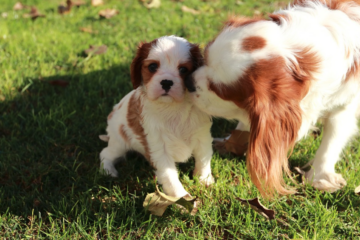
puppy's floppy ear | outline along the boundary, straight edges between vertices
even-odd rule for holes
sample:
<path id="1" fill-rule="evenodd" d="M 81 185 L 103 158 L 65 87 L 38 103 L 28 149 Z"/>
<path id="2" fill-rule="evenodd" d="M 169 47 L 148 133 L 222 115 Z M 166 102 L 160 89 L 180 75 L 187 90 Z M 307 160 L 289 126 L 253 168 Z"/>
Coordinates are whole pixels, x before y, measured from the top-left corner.
<path id="1" fill-rule="evenodd" d="M 190 44 L 190 55 L 193 66 L 192 72 L 193 71 L 194 71 L 199 67 L 203 65 L 204 61 L 201 51 L 198 44 Z"/>
<path id="2" fill-rule="evenodd" d="M 141 70 L 144 59 L 146 59 L 147 58 L 151 48 L 153 42 L 148 43 L 146 42 L 140 42 L 137 49 L 136 55 L 131 64 L 130 71 L 131 76 L 131 80 L 134 90 L 142 84 L 142 75 Z"/>

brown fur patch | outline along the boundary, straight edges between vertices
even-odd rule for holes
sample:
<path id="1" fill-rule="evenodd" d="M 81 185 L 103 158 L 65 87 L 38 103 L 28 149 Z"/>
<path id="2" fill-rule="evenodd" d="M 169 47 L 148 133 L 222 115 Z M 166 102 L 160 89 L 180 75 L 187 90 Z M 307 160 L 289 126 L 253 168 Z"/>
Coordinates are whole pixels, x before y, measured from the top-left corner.
<path id="1" fill-rule="evenodd" d="M 349 69 L 347 74 L 345 78 L 345 82 L 346 82 L 354 78 L 359 79 L 360 75 L 360 62 L 356 61 L 357 62 L 354 62 L 353 66 Z"/>
<path id="2" fill-rule="evenodd" d="M 210 64 L 208 62 L 209 54 L 209 50 L 210 46 L 214 43 L 215 39 L 211 41 L 206 45 L 206 46 L 204 50 L 204 61 L 205 65 L 206 65 Z"/>
<path id="3" fill-rule="evenodd" d="M 115 112 L 115 110 L 111 110 L 113 111 L 108 115 L 107 120 L 110 120 Z"/>
<path id="4" fill-rule="evenodd" d="M 269 18 L 274 22 L 279 25 L 281 25 L 281 20 L 283 19 L 287 21 L 289 21 L 290 20 L 288 15 L 282 14 L 269 14 Z"/>
<path id="5" fill-rule="evenodd" d="M 289 175 L 287 154 L 294 146 L 302 121 L 301 114 L 300 101 L 306 94 L 308 90 L 311 78 L 311 74 L 318 66 L 313 55 L 306 51 L 303 58 L 293 70 L 289 71 L 282 57 L 275 57 L 271 59 L 264 59 L 257 62 L 251 66 L 239 80 L 237 83 L 230 86 L 224 85 L 216 85 L 210 81 L 210 89 L 215 92 L 218 96 L 225 100 L 232 101 L 240 107 L 246 109 L 249 114 L 251 125 L 249 145 L 247 155 L 247 166 L 253 182 L 258 188 L 262 195 L 268 197 L 273 195 L 276 190 L 280 194 L 289 194 L 295 192 L 286 188 L 282 175 L 284 170 Z M 309 69 L 311 61 L 315 64 Z"/>
<path id="6" fill-rule="evenodd" d="M 257 36 L 251 36 L 244 39 L 243 38 L 242 45 L 242 49 L 246 51 L 251 52 L 262 48 L 266 46 L 266 41 L 264 38 Z"/>
<path id="7" fill-rule="evenodd" d="M 126 143 L 129 143 L 130 142 L 130 138 L 127 134 L 125 130 L 125 127 L 122 123 L 119 128 L 119 133 L 122 138 L 123 138 Z"/>
<path id="8" fill-rule="evenodd" d="M 150 152 L 149 148 L 144 129 L 141 123 L 143 119 L 142 114 L 142 105 L 139 98 L 134 94 L 132 94 L 128 106 L 127 121 L 129 126 L 137 137 L 141 144 L 144 146 L 145 152 L 144 156 L 155 169 L 155 167 L 152 161 L 150 156 Z"/>
<path id="9" fill-rule="evenodd" d="M 341 5 L 344 3 L 354 2 L 355 3 L 359 5 L 360 5 L 360 0 L 315 0 L 318 1 L 325 3 L 325 5 L 329 7 L 329 9 L 341 9 Z M 293 5 L 298 5 L 302 6 L 309 0 L 295 0 L 293 3 Z"/>
<path id="10" fill-rule="evenodd" d="M 142 62 L 144 63 L 143 64 L 141 69 L 142 81 L 145 86 L 147 84 L 151 81 L 152 77 L 157 73 L 155 72 L 150 72 L 148 68 L 150 64 L 157 64 L 158 67 L 160 67 L 160 62 L 155 60 L 146 60 Z"/>
<path id="11" fill-rule="evenodd" d="M 121 103 L 123 102 L 119 103 L 118 108 L 119 109 L 122 107 L 123 103 Z"/>
<path id="12" fill-rule="evenodd" d="M 266 19 L 256 17 L 254 18 L 242 17 L 232 16 L 225 22 L 225 26 L 229 27 L 233 27 L 235 28 L 245 26 L 259 21 L 263 21 Z"/>
<path id="13" fill-rule="evenodd" d="M 147 43 L 148 42 L 141 42 L 138 47 L 136 55 L 133 60 L 130 67 L 130 71 L 132 84 L 134 89 L 135 89 L 141 85 L 143 80 L 142 75 L 142 68 L 143 62 L 148 56 L 152 46 L 156 45 L 157 39 L 156 39 L 151 42 Z"/>

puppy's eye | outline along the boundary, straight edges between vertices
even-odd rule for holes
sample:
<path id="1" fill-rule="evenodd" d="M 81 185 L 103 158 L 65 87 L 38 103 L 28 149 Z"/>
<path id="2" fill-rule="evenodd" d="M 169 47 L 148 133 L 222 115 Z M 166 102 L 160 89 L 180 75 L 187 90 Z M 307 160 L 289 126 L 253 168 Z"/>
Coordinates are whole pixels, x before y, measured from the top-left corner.
<path id="1" fill-rule="evenodd" d="M 184 74 L 188 72 L 188 69 L 185 67 L 180 67 L 179 70 L 180 74 Z"/>
<path id="2" fill-rule="evenodd" d="M 158 67 L 159 66 L 155 63 L 151 63 L 148 67 L 149 71 L 152 73 L 156 72 Z"/>

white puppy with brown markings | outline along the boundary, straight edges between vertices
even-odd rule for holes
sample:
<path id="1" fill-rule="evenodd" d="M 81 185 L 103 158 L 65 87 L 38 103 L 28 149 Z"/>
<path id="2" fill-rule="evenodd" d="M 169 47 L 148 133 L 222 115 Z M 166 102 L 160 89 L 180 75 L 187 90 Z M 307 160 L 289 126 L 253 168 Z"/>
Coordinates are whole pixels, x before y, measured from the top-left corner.
<path id="1" fill-rule="evenodd" d="M 100 154 L 101 168 L 107 173 L 114 177 L 119 175 L 114 165 L 119 157 L 124 157 L 127 151 L 134 150 L 141 153 L 150 163 L 154 167 L 158 181 L 163 187 L 165 194 L 176 197 L 181 197 L 189 195 L 179 180 L 175 163 L 185 162 L 193 155 L 195 159 L 195 168 L 194 173 L 203 184 L 209 185 L 214 182 L 211 172 L 212 144 L 212 139 L 210 131 L 211 125 L 211 118 L 193 105 L 184 84 L 184 79 L 202 64 L 203 59 L 198 46 L 190 43 L 182 38 L 174 36 L 165 36 L 148 43 L 141 43 L 138 48 L 136 56 L 131 65 L 131 80 L 135 90 L 126 95 L 120 102 L 114 106 L 113 110 L 108 117 L 107 137 L 108 145 Z"/>

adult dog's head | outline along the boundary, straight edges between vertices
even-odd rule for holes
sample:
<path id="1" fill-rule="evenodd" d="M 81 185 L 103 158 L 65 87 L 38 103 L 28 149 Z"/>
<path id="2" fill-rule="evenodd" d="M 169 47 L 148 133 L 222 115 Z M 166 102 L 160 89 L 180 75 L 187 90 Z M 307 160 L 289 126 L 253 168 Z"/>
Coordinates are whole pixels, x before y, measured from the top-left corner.
<path id="1" fill-rule="evenodd" d="M 289 49 L 284 45 L 280 24 L 282 16 L 272 15 L 273 20 L 252 20 L 237 18 L 232 18 L 228 21 L 220 34 L 211 42 L 207 46 L 204 53 L 205 61 L 204 65 L 196 71 L 186 80 L 188 88 L 192 93 L 192 99 L 197 106 L 210 115 L 239 120 L 249 127 L 250 133 L 249 145 L 247 153 L 247 165 L 253 182 L 264 196 L 270 196 L 276 191 L 281 194 L 287 194 L 293 192 L 286 188 L 282 176 L 283 170 L 288 173 L 287 153 L 292 149 L 302 122 L 302 112 L 300 106 L 300 102 L 308 92 L 310 75 L 316 70 L 317 60 L 309 48 Z"/>
<path id="2" fill-rule="evenodd" d="M 158 100 L 164 102 L 170 102 L 174 101 L 179 102 L 183 101 L 185 90 L 184 79 L 195 70 L 198 66 L 202 65 L 203 59 L 200 51 L 198 45 L 192 44 L 182 38 L 174 36 L 165 36 L 149 42 L 143 42 L 139 44 L 136 55 L 131 64 L 131 80 L 134 88 L 142 87 L 148 99 L 153 101 Z"/>

